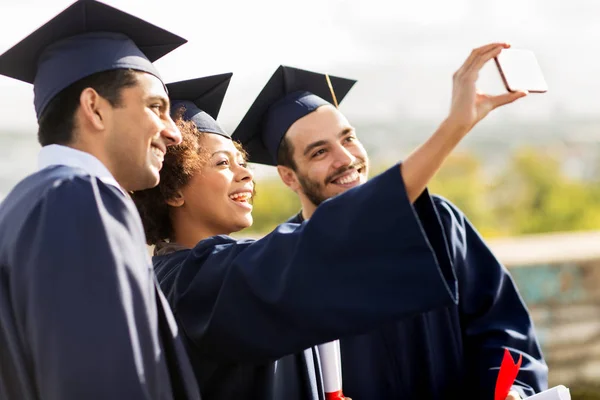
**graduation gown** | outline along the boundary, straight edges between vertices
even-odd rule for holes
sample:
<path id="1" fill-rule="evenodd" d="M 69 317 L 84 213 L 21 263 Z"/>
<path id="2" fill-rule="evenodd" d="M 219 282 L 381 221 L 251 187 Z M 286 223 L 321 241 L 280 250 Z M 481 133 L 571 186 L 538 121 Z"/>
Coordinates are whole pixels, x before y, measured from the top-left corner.
<path id="1" fill-rule="evenodd" d="M 445 399 L 465 397 L 476 399 L 492 399 L 499 366 L 506 347 L 516 360 L 522 354 L 523 363 L 513 388 L 524 398 L 547 388 L 547 368 L 527 309 L 508 271 L 495 257 L 463 213 L 448 201 L 438 196 L 431 197 L 426 193 L 414 203 L 420 219 L 437 253 L 448 252 L 452 260 L 459 286 L 459 304 L 444 307 L 386 325 L 370 333 L 356 336 L 342 337 L 340 341 L 344 391 L 345 395 L 357 399 Z M 289 221 L 303 222 L 300 214 Z M 443 227 L 443 231 L 436 231 L 439 221 Z"/>
<path id="2" fill-rule="evenodd" d="M 145 243 L 141 221 L 132 201 L 116 188 L 78 168 L 63 166 L 52 166 L 44 169 L 21 181 L 0 205 L 0 394 L 0 398 L 26 400 L 161 399 L 199 399 L 198 389 L 183 344 L 177 335 L 177 327 L 165 299 L 157 288 Z"/>
<path id="3" fill-rule="evenodd" d="M 192 250 L 182 250 L 153 258 L 156 273 L 185 337 L 201 391 L 206 399 L 307 399 L 314 394 L 307 348 L 346 335 L 365 333 L 385 322 L 418 314 L 425 311 L 455 304 L 456 282 L 447 252 L 441 258 L 435 253 L 415 212 L 407 197 L 398 165 L 380 175 L 320 205 L 310 222 L 303 224 L 283 224 L 260 240 L 235 240 L 224 235 L 202 240 Z M 274 391 L 296 386 L 297 397 L 288 397 Z M 310 371 L 297 372 L 307 365 Z"/>

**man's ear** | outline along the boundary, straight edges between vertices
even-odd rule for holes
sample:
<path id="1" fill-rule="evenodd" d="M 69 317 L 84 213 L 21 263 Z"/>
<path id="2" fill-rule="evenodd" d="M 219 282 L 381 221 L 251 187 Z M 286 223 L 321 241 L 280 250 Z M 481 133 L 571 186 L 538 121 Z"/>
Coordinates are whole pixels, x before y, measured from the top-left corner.
<path id="1" fill-rule="evenodd" d="M 167 204 L 173 207 L 180 207 L 184 205 L 185 201 L 184 197 L 181 191 L 177 191 L 177 193 L 171 198 L 166 201 Z"/>
<path id="2" fill-rule="evenodd" d="M 281 179 L 285 185 L 295 192 L 300 188 L 300 185 L 296 175 L 296 172 L 292 169 L 286 166 L 278 165 L 277 168 L 278 173 Z"/>
<path id="3" fill-rule="evenodd" d="M 96 130 L 104 130 L 106 127 L 106 117 L 107 107 L 111 107 L 109 102 L 103 98 L 92 88 L 88 87 L 81 92 L 80 97 L 80 117 L 83 123 L 92 127 Z"/>

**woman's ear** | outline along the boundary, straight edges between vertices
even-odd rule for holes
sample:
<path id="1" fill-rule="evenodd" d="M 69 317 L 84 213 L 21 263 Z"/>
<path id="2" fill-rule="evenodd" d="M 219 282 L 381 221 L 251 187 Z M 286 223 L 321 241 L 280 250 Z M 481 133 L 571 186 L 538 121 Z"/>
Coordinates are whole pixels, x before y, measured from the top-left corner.
<path id="1" fill-rule="evenodd" d="M 169 206 L 176 207 L 182 207 L 185 202 L 185 201 L 184 197 L 181 191 L 177 191 L 175 195 L 171 198 L 166 201 L 166 202 Z"/>

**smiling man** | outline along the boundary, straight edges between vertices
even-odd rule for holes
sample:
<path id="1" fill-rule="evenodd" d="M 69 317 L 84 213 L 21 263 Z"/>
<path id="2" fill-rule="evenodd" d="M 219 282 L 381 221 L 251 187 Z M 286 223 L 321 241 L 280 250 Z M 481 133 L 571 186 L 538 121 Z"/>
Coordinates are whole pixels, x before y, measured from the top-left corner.
<path id="1" fill-rule="evenodd" d="M 0 380 L 0 398 L 29 400 L 122 399 L 199 399 L 198 390 L 169 308 L 155 283 L 140 219 L 128 192 L 157 185 L 166 147 L 181 142 L 181 136 L 169 114 L 170 103 L 164 84 L 152 62 L 185 43 L 184 39 L 130 15 L 95 1 L 80 0 L 0 56 L 0 73 L 33 84 L 35 109 L 39 126 L 38 137 L 42 147 L 39 156 L 39 171 L 20 181 L 0 206 Z"/>
<path id="2" fill-rule="evenodd" d="M 318 107 L 315 111 L 303 117 L 301 122 L 293 123 L 282 140 L 279 149 L 282 161 L 278 170 L 283 181 L 294 190 L 300 198 L 303 218 L 308 219 L 322 202 L 349 189 L 366 182 L 368 177 L 368 155 L 357 137 L 355 130 L 341 113 L 333 111 L 327 107 Z M 339 130 L 328 137 L 322 134 L 322 126 L 332 127 Z M 335 154 L 342 151 L 349 153 L 345 158 L 343 154 Z M 335 144 L 340 144 L 340 148 L 336 148 Z M 330 157 L 333 151 L 335 157 Z M 353 158 L 348 162 L 347 157 Z M 298 153 L 292 149 L 299 149 Z"/>
<path id="3" fill-rule="evenodd" d="M 492 399 L 497 373 L 505 348 L 511 350 L 514 356 L 523 355 L 523 364 L 509 399 L 524 397 L 547 388 L 547 368 L 528 312 L 508 272 L 494 256 L 465 216 L 447 200 L 419 189 L 419 195 L 412 199 L 414 210 L 439 260 L 449 257 L 458 281 L 458 304 L 436 309 L 401 321 L 388 324 L 373 332 L 340 338 L 344 395 L 357 399 L 441 399 L 455 398 Z M 302 211 L 288 222 L 303 224 L 338 194 L 356 192 L 368 181 L 369 157 L 350 122 L 336 107 L 356 82 L 281 65 L 263 89 L 234 133 L 248 151 L 250 161 L 276 166 L 282 181 L 297 194 L 302 205 Z M 508 93 L 494 98 L 475 91 L 476 71 L 506 46 L 491 45 L 476 49 L 454 77 L 454 90 L 450 115 L 432 137 L 400 165 L 407 188 L 416 177 L 431 176 L 431 168 L 426 164 L 446 153 L 482 118 L 496 107 L 510 103 L 521 96 L 517 93 Z M 348 223 L 363 213 L 375 212 L 367 206 L 348 213 L 340 223 L 340 236 Z M 434 144 L 439 133 L 448 132 L 447 143 Z M 468 112 L 465 121 L 453 114 L 458 108 Z M 421 286 L 420 290 L 435 296 L 435 289 Z M 353 304 L 353 292 L 346 292 L 348 304 Z M 411 268 L 410 263 L 398 263 L 397 268 Z M 373 253 L 372 264 L 381 259 Z M 425 157 L 417 161 L 414 156 L 419 153 Z M 403 231 L 409 227 L 400 225 L 396 228 Z M 344 287 L 346 281 L 340 280 L 338 286 Z M 427 155 L 423 152 L 427 147 L 432 151 Z M 386 242 L 386 234 L 377 239 Z"/>

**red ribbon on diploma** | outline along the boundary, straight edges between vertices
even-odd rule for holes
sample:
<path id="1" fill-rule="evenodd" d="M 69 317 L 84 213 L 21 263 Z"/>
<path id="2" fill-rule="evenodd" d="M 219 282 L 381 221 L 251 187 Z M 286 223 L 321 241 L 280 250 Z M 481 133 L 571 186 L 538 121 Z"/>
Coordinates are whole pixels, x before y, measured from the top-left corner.
<path id="1" fill-rule="evenodd" d="M 515 364 L 511 355 L 507 348 L 505 350 L 503 358 L 497 378 L 495 390 L 495 400 L 505 400 L 518 374 L 522 361 L 522 355 L 520 355 L 517 363 Z"/>
<path id="2" fill-rule="evenodd" d="M 340 348 L 339 340 L 334 340 L 334 341 L 318 345 L 317 350 L 321 363 L 323 382 L 323 387 L 325 396 L 325 400 L 344 400 L 345 398 L 342 388 L 342 370 Z"/>
<path id="3" fill-rule="evenodd" d="M 341 390 L 334 392 L 325 393 L 325 399 L 328 400 L 344 400 L 345 398 L 345 397 Z"/>

